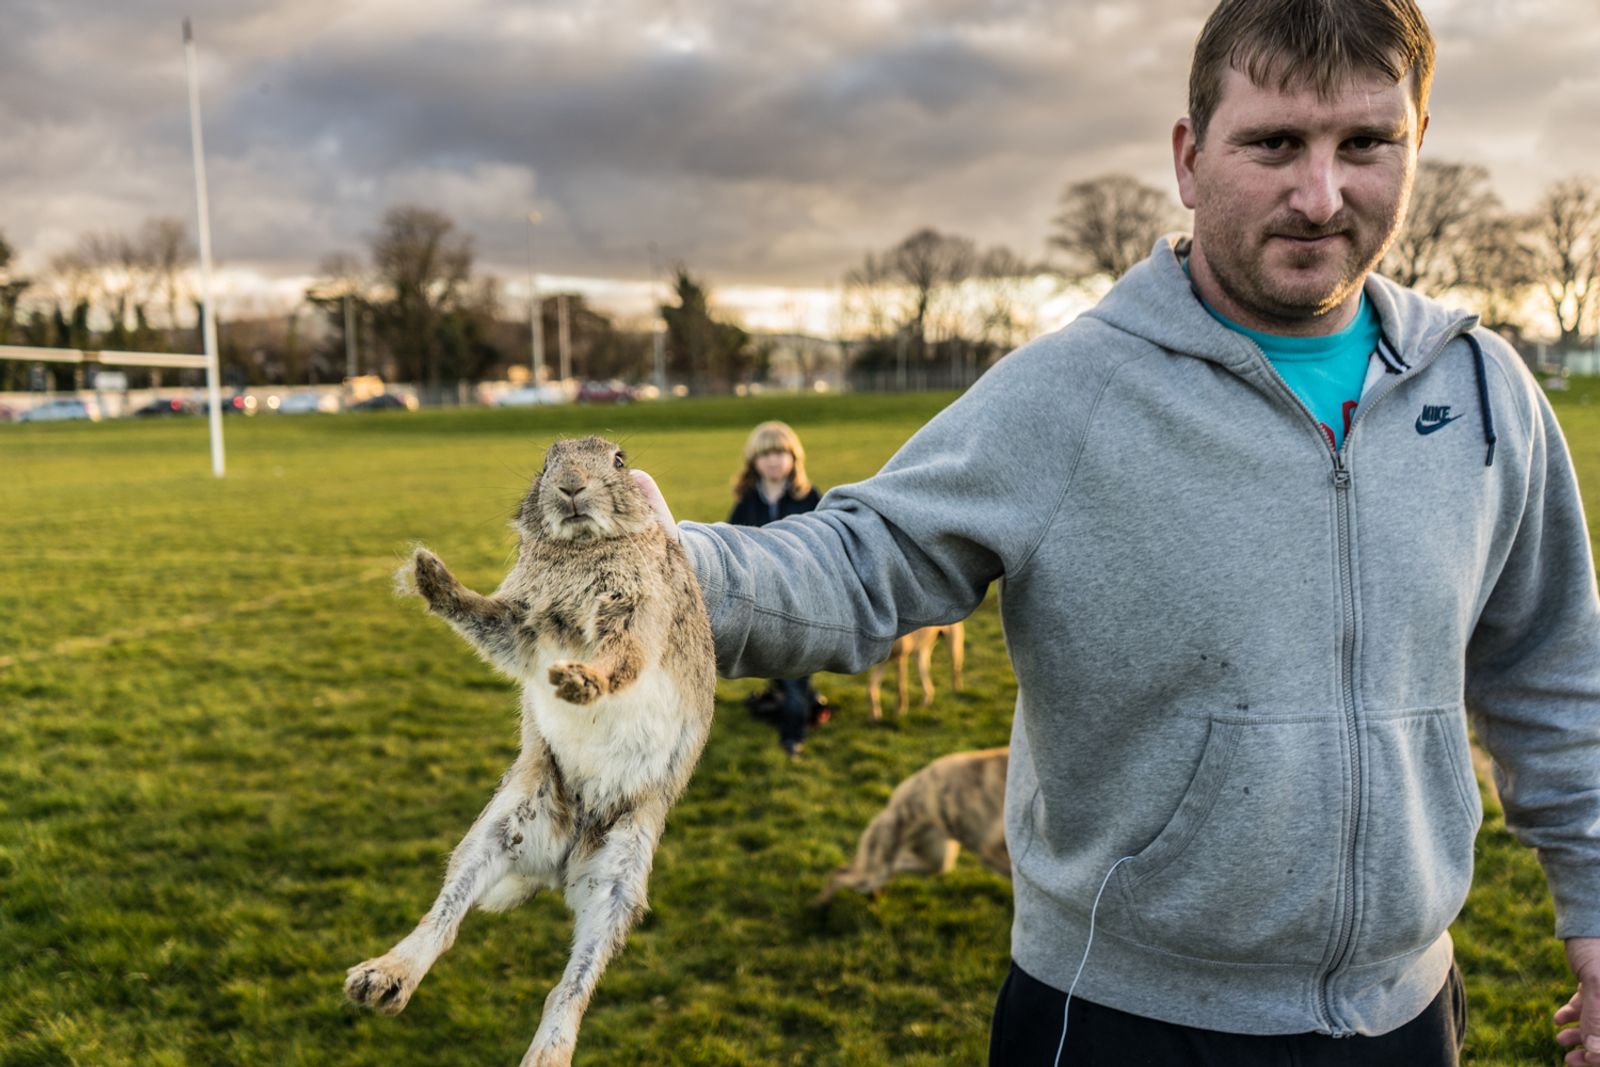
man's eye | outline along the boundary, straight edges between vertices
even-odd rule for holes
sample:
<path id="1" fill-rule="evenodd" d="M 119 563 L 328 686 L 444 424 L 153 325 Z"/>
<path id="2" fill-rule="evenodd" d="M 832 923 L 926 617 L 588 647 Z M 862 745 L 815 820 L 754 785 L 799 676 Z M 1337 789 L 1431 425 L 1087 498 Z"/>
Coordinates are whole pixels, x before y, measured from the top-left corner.
<path id="1" fill-rule="evenodd" d="M 1281 136 L 1264 138 L 1257 142 L 1258 146 L 1270 152 L 1276 152 L 1281 151 L 1289 147 L 1289 138 Z"/>
<path id="2" fill-rule="evenodd" d="M 1350 139 L 1347 143 L 1348 147 L 1358 152 L 1371 152 L 1385 143 L 1381 139 L 1374 137 L 1357 137 Z"/>

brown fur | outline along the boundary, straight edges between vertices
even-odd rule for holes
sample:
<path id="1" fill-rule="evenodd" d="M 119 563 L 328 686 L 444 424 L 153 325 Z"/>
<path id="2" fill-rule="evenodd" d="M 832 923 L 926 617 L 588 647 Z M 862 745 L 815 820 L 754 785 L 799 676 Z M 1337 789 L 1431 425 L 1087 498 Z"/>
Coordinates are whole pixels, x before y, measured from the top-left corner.
<path id="1" fill-rule="evenodd" d="M 419 547 L 402 576 L 411 579 L 429 606 L 492 665 L 523 683 L 521 752 L 488 805 L 452 855 L 441 893 L 415 930 L 385 955 L 350 968 L 344 989 L 352 1001 L 391 1014 L 401 1011 L 430 966 L 453 942 L 465 913 L 473 906 L 502 911 L 545 887 L 562 888 L 576 918 L 572 951 L 562 978 L 551 994 L 522 1067 L 563 1067 L 570 1063 L 579 1023 L 600 975 L 646 906 L 646 883 L 667 812 L 688 781 L 709 732 L 716 690 L 711 630 L 696 578 L 680 545 L 665 536 L 615 445 L 598 438 L 557 442 L 516 515 L 520 542 L 515 566 L 493 595 L 485 596 L 465 588 L 435 556 Z"/>
<path id="2" fill-rule="evenodd" d="M 950 648 L 954 691 L 962 692 L 964 660 L 964 623 L 959 621 L 946 626 L 927 627 L 902 636 L 894 642 L 888 660 L 872 667 L 869 672 L 868 691 L 872 718 L 879 721 L 882 716 L 880 689 L 882 678 L 889 662 L 896 663 L 898 681 L 896 714 L 903 717 L 909 705 L 909 660 L 916 655 L 923 697 L 922 707 L 931 706 L 935 693 L 931 672 L 933 650 L 939 636 L 944 633 Z"/>
<path id="3" fill-rule="evenodd" d="M 951 870 L 963 845 L 988 867 L 1009 880 L 1011 868 L 1004 832 L 1004 798 L 1009 748 L 949 754 L 934 761 L 898 785 L 884 809 L 871 820 L 861 836 L 852 862 L 834 871 L 812 906 L 826 906 L 840 889 L 847 888 L 875 896 L 886 882 L 901 874 L 941 874 Z"/>

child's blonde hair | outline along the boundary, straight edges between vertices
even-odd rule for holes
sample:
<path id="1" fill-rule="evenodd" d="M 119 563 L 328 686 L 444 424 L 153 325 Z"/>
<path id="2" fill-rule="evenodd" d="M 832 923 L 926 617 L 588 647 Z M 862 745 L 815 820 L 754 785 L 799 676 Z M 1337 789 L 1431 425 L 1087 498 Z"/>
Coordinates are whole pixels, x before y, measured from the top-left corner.
<path id="1" fill-rule="evenodd" d="M 785 451 L 794 459 L 789 481 L 789 495 L 797 500 L 809 494 L 812 488 L 805 464 L 805 451 L 795 431 L 782 421 L 769 421 L 760 424 L 751 432 L 744 446 L 742 466 L 732 480 L 733 495 L 741 499 L 761 478 L 755 467 L 755 458 L 768 452 Z"/>

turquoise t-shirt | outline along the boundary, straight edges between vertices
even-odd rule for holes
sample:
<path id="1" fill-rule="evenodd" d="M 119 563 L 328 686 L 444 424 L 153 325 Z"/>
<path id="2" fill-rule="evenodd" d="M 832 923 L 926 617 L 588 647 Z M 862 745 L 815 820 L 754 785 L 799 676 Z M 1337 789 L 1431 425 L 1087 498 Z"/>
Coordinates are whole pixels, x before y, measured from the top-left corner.
<path id="1" fill-rule="evenodd" d="M 1341 446 L 1351 418 L 1358 405 L 1370 358 L 1380 339 L 1380 322 L 1363 295 L 1356 315 L 1349 326 L 1334 334 L 1312 337 L 1290 337 L 1260 332 L 1236 324 L 1202 301 L 1203 306 L 1218 322 L 1256 342 L 1279 375 L 1311 411 L 1336 449 Z"/>

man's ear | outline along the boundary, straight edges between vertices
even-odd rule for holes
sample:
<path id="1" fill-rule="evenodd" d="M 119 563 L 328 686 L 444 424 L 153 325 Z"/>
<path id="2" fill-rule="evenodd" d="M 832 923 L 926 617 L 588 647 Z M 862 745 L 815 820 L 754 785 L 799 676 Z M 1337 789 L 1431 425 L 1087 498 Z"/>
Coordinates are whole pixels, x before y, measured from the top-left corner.
<path id="1" fill-rule="evenodd" d="M 1417 147 L 1420 152 L 1429 122 L 1430 116 L 1428 113 L 1424 113 L 1420 119 L 1418 132 Z"/>
<path id="2" fill-rule="evenodd" d="M 1199 145 L 1193 122 L 1189 116 L 1184 116 L 1175 123 L 1172 132 L 1172 150 L 1180 200 L 1185 207 L 1192 210 L 1196 205 L 1194 168 Z"/>

